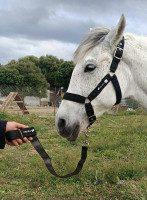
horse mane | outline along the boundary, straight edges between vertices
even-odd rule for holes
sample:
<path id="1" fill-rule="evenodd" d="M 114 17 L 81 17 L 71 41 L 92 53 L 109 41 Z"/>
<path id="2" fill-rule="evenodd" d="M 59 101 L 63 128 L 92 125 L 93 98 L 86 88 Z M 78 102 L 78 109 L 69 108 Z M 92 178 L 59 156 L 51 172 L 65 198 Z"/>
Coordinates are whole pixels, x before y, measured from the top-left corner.
<path id="1" fill-rule="evenodd" d="M 106 36 L 110 31 L 110 29 L 106 27 L 96 27 L 98 28 L 90 29 L 90 30 L 86 35 L 84 39 L 79 46 L 75 52 L 74 55 L 73 60 L 75 65 L 78 61 L 78 60 L 82 59 L 87 52 L 98 45 L 104 40 Z"/>

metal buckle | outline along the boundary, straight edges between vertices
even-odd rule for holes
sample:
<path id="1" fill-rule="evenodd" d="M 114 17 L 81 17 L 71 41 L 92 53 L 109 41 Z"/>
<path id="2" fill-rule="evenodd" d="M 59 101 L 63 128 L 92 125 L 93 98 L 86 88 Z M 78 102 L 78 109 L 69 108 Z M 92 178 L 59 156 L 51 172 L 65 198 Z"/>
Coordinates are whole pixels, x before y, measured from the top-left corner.
<path id="1" fill-rule="evenodd" d="M 82 146 L 89 146 L 89 142 L 88 141 L 89 137 L 89 133 L 90 131 L 88 126 L 85 132 L 85 136 L 86 138 L 83 142 Z"/>
<path id="2" fill-rule="evenodd" d="M 24 136 L 23 135 L 20 129 L 17 130 L 19 131 L 22 138 L 22 140 Z"/>
<path id="3" fill-rule="evenodd" d="M 119 51 L 121 51 L 125 50 L 120 47 L 116 47 L 114 54 L 114 58 L 118 59 L 120 61 L 122 57 L 120 58 L 116 56 L 116 53 L 119 48 Z"/>
<path id="4" fill-rule="evenodd" d="M 88 117 L 89 119 L 90 124 L 91 123 L 95 121 L 96 119 L 95 115 L 91 115 L 93 116 Z"/>

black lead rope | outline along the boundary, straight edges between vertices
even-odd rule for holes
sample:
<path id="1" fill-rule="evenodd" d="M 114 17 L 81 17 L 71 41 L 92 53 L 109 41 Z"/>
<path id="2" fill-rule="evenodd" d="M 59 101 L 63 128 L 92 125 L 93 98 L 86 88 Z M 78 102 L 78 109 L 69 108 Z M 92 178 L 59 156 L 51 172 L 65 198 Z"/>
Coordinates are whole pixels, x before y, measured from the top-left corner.
<path id="1" fill-rule="evenodd" d="M 73 172 L 63 176 L 58 175 L 55 171 L 52 165 L 51 159 L 41 144 L 39 140 L 36 135 L 37 135 L 36 131 L 34 127 L 29 127 L 31 128 L 27 128 L 15 130 L 7 132 L 6 135 L 7 140 L 10 142 L 13 140 L 18 139 L 23 139 L 23 137 L 33 137 L 33 140 L 31 142 L 32 145 L 41 157 L 43 160 L 46 166 L 46 167 L 51 174 L 57 177 L 62 178 L 67 178 L 78 174 L 82 169 L 87 157 L 87 153 L 88 147 L 86 146 L 82 146 L 81 158 L 76 168 Z"/>
<path id="2" fill-rule="evenodd" d="M 87 157 L 87 153 L 88 147 L 86 146 L 82 146 L 82 149 L 81 158 L 76 168 L 73 172 L 66 175 L 61 176 L 56 173 L 52 165 L 51 160 L 51 159 L 42 146 L 40 142 L 36 136 L 35 136 L 31 142 L 33 146 L 42 158 L 43 159 L 46 166 L 49 172 L 55 176 L 61 178 L 66 178 L 71 177 L 78 174 L 82 169 Z"/>

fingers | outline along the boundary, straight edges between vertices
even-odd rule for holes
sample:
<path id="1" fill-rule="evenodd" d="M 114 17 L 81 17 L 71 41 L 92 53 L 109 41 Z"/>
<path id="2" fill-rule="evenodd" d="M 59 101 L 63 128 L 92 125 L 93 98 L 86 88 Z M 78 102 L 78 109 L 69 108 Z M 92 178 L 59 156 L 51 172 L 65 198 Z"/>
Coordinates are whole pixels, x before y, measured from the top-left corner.
<path id="1" fill-rule="evenodd" d="M 6 139 L 6 144 L 10 145 L 11 146 L 17 146 L 22 144 L 22 140 L 13 140 L 10 142 L 9 143 Z"/>
<path id="2" fill-rule="evenodd" d="M 5 143 L 12 146 L 12 143 L 10 141 L 9 143 L 7 139 L 5 139 Z"/>
<path id="3" fill-rule="evenodd" d="M 23 140 L 24 144 L 25 143 L 32 140 L 34 138 L 30 137 L 28 138 L 24 137 Z"/>
<path id="4" fill-rule="evenodd" d="M 17 140 L 12 140 L 12 142 L 11 142 L 13 146 L 16 146 L 24 144 L 23 143 L 21 139 L 15 139 Z"/>
<path id="5" fill-rule="evenodd" d="M 25 136 L 23 139 L 24 144 L 25 143 L 29 142 L 28 141 L 28 140 Z"/>
<path id="6" fill-rule="evenodd" d="M 22 141 L 21 139 L 12 140 L 10 143 L 6 138 L 5 143 L 9 145 L 14 146 L 22 145 L 23 143 L 27 143 L 27 142 L 32 140 L 34 138 L 30 137 L 28 138 L 24 137 Z"/>

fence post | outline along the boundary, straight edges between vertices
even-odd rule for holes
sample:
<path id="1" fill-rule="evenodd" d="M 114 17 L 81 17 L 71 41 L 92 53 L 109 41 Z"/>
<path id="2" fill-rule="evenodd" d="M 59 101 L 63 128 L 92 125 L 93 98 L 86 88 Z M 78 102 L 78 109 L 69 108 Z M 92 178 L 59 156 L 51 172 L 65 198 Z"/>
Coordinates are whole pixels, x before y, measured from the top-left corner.
<path id="1" fill-rule="evenodd" d="M 54 117 L 56 114 L 56 88 L 55 86 L 54 95 Z"/>
<path id="2" fill-rule="evenodd" d="M 24 113 L 24 101 L 25 93 L 25 89 L 23 85 L 22 90 L 22 94 L 23 106 L 23 115 Z"/>

